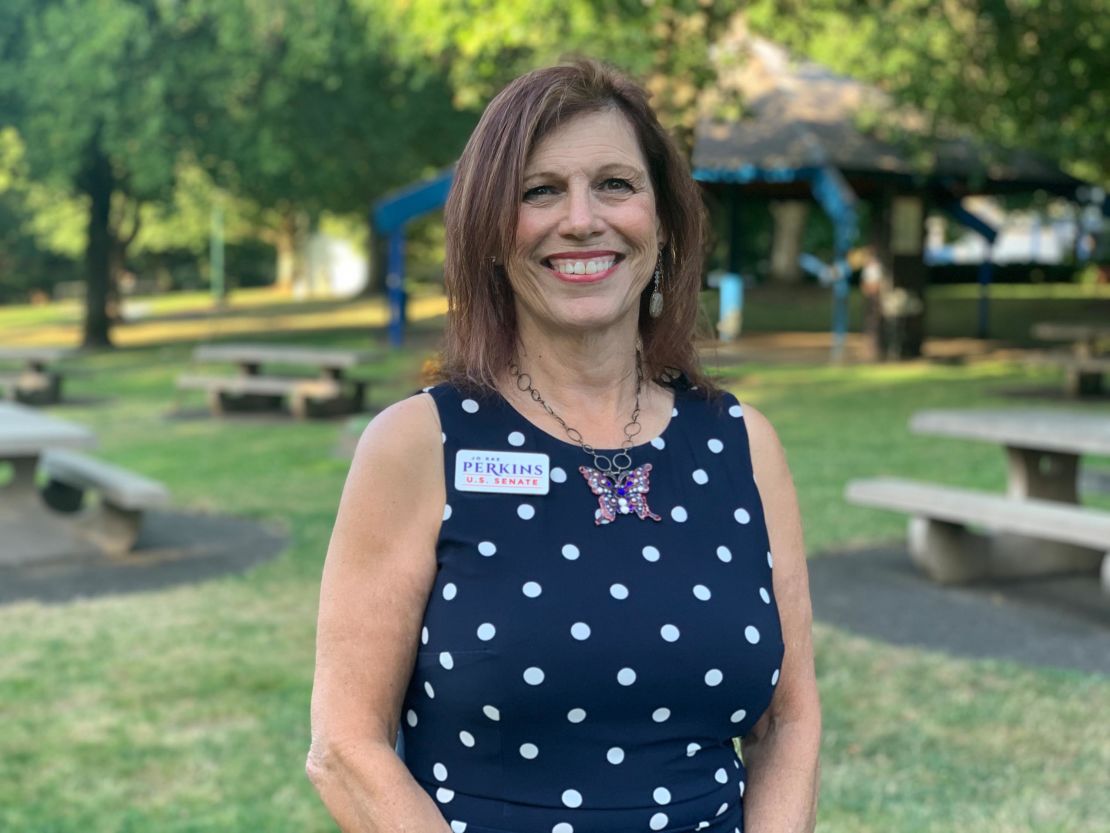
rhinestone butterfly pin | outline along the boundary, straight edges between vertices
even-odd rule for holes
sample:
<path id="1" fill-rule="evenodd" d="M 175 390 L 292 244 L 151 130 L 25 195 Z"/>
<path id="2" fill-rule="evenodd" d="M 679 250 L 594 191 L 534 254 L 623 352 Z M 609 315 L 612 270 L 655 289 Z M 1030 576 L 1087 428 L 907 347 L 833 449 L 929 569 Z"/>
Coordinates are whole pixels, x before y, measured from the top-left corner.
<path id="1" fill-rule="evenodd" d="M 615 520 L 618 514 L 634 514 L 641 519 L 662 520 L 660 516 L 653 513 L 648 505 L 646 496 L 650 486 L 649 477 L 653 465 L 649 463 L 630 470 L 615 481 L 612 476 L 597 469 L 584 466 L 579 467 L 580 472 L 587 482 L 593 494 L 598 496 L 599 512 L 595 520 L 595 525 L 607 524 Z"/>

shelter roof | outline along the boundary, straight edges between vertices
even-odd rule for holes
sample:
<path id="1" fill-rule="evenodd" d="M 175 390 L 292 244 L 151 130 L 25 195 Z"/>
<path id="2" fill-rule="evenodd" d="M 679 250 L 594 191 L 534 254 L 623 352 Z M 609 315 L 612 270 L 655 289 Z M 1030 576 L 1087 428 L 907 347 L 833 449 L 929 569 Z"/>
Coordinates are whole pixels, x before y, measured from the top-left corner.
<path id="1" fill-rule="evenodd" d="M 818 64 L 806 61 L 795 62 L 782 47 L 760 38 L 746 37 L 742 47 L 750 58 L 723 76 L 723 82 L 741 94 L 747 111 L 739 120 L 725 123 L 703 120 L 699 125 L 692 159 L 696 178 L 709 181 L 790 181 L 794 172 L 828 166 L 838 169 L 853 183 L 866 178 L 907 177 L 942 185 L 962 194 L 1043 189 L 1070 196 L 1084 183 L 1063 172 L 1056 165 L 1029 152 L 999 150 L 963 134 L 934 135 L 922 113 L 897 106 L 878 88 L 835 73 Z"/>

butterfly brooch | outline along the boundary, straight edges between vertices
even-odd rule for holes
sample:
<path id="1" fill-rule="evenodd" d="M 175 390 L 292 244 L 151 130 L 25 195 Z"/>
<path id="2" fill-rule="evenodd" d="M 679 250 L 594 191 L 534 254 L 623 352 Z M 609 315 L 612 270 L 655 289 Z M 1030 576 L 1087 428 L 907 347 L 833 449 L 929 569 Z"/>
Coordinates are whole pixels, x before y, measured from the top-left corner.
<path id="1" fill-rule="evenodd" d="M 595 525 L 607 524 L 615 520 L 618 515 L 634 514 L 641 519 L 662 520 L 660 516 L 653 513 L 648 505 L 646 497 L 650 484 L 648 479 L 653 465 L 648 463 L 623 473 L 616 479 L 611 475 L 590 467 L 580 466 L 579 470 L 593 493 L 598 496 L 599 510 L 595 518 Z"/>

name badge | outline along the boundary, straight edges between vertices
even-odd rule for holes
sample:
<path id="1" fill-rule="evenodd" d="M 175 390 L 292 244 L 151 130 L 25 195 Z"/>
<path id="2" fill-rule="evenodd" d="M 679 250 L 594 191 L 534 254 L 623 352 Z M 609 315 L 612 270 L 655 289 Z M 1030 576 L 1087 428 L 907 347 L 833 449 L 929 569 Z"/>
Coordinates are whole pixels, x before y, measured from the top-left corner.
<path id="1" fill-rule="evenodd" d="M 549 458 L 547 454 L 485 450 L 459 449 L 456 454 L 454 487 L 458 491 L 512 494 L 543 495 L 548 493 L 550 482 L 550 467 Z"/>

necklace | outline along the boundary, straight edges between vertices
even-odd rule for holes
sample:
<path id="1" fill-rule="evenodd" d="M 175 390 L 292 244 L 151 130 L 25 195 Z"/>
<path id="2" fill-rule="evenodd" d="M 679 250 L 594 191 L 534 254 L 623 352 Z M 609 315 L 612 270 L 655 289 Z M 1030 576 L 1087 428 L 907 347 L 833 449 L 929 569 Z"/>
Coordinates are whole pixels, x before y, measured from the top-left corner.
<path id="1" fill-rule="evenodd" d="M 568 437 L 593 459 L 594 467 L 580 466 L 579 471 L 598 500 L 599 507 L 595 514 L 595 525 L 609 524 L 619 515 L 634 514 L 641 519 L 660 521 L 661 517 L 651 512 L 646 499 L 650 486 L 651 463 L 633 469 L 629 450 L 643 429 L 639 421 L 643 374 L 640 354 L 637 350 L 635 405 L 629 421 L 624 427 L 625 438 L 618 452 L 611 455 L 601 454 L 592 446 L 586 443 L 580 431 L 570 426 L 545 402 L 540 393 L 533 385 L 530 375 L 523 372 L 514 361 L 509 368 L 519 390 L 525 392 L 561 425 Z"/>

